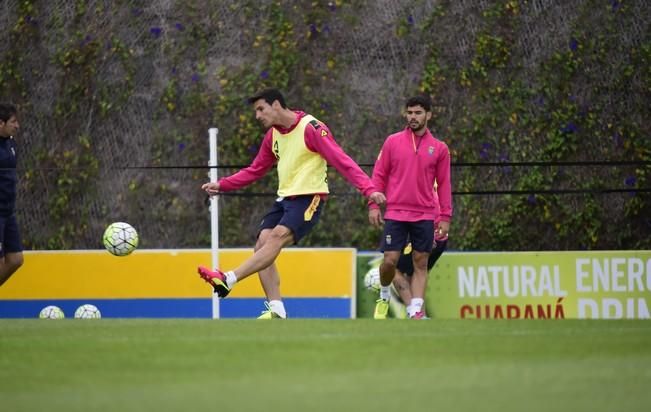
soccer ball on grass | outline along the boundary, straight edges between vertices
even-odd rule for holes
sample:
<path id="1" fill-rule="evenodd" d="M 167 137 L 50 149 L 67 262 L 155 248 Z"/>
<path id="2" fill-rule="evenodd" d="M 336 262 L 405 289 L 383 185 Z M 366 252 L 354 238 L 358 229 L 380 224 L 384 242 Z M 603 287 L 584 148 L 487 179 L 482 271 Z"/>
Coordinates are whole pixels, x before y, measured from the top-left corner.
<path id="1" fill-rule="evenodd" d="M 130 254 L 137 248 L 139 239 L 137 231 L 129 224 L 124 222 L 116 222 L 109 225 L 104 232 L 102 240 L 105 247 L 110 253 L 116 256 L 125 256 Z"/>
<path id="2" fill-rule="evenodd" d="M 59 307 L 52 305 L 44 307 L 40 312 L 39 315 L 40 320 L 41 319 L 64 319 L 65 317 L 64 313 Z"/>
<path id="3" fill-rule="evenodd" d="M 101 314 L 98 308 L 91 304 L 84 304 L 77 308 L 74 315 L 75 319 L 101 319 Z"/>

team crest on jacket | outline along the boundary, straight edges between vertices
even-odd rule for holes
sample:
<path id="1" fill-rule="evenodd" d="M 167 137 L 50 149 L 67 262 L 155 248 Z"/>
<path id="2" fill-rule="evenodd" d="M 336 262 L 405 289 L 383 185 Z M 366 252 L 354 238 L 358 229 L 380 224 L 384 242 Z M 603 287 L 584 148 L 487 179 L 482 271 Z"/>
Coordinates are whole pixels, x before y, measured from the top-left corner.
<path id="1" fill-rule="evenodd" d="M 434 152 L 434 148 L 433 146 L 429 146 L 428 149 L 429 156 L 430 154 L 431 156 Z"/>

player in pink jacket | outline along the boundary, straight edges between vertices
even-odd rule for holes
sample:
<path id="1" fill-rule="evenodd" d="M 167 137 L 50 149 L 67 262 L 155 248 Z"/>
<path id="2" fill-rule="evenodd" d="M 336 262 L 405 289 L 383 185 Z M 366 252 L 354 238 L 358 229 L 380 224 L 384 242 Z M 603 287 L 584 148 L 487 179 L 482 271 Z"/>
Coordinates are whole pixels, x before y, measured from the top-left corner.
<path id="1" fill-rule="evenodd" d="M 447 239 L 452 212 L 452 203 L 450 173 L 450 155 L 447 145 L 434 137 L 426 126 L 431 117 L 431 100 L 426 96 L 416 96 L 407 100 L 405 107 L 407 126 L 404 130 L 387 136 L 374 167 L 372 178 L 375 188 L 386 195 L 386 208 L 383 218 L 377 205 L 369 204 L 369 222 L 378 227 L 385 223 L 381 246 L 384 256 L 380 269 L 381 288 L 374 315 L 375 319 L 386 319 L 389 307 L 390 291 L 389 287 L 395 275 L 396 265 L 405 246 L 411 241 L 414 270 L 411 285 L 410 318 L 424 318 L 423 306 L 427 281 L 427 265 L 434 239 Z"/>
<path id="2" fill-rule="evenodd" d="M 289 109 L 282 94 L 277 89 L 267 89 L 248 99 L 254 110 L 258 121 L 267 129 L 259 151 L 251 165 L 217 182 L 205 183 L 202 187 L 210 196 L 242 188 L 261 178 L 276 164 L 278 175 L 278 197 L 261 222 L 253 256 L 231 271 L 212 270 L 200 265 L 198 271 L 201 278 L 210 284 L 219 297 L 226 297 L 237 282 L 257 272 L 267 298 L 267 308 L 259 319 L 286 318 L 286 311 L 281 298 L 279 276 L 275 263 L 276 258 L 284 247 L 296 243 L 316 225 L 329 190 L 327 180 L 327 164 L 331 165 L 372 202 L 383 204 L 386 197 L 374 188 L 372 181 L 336 142 L 326 124 L 306 113 Z"/>

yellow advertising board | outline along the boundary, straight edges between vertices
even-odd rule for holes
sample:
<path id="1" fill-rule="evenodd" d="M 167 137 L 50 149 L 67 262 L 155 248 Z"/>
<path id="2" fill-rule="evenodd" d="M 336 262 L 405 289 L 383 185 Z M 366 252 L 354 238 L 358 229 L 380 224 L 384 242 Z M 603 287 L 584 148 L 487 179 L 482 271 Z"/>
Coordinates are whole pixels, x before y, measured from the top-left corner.
<path id="1" fill-rule="evenodd" d="M 43 306 L 54 305 L 61 307 L 68 316 L 81 304 L 90 303 L 100 308 L 104 317 L 177 317 L 208 318 L 213 316 L 213 289 L 197 275 L 197 265 L 211 265 L 211 251 L 207 249 L 165 250 L 140 249 L 125 257 L 116 257 L 103 250 L 51 251 L 25 251 L 25 265 L 0 288 L 0 318 L 36 317 Z M 286 248 L 279 256 L 276 263 L 282 280 L 281 286 L 286 307 L 292 318 L 349 318 L 355 315 L 355 248 Z M 256 318 L 264 308 L 265 295 L 256 274 L 238 283 L 226 299 L 220 300 L 220 318 Z M 219 265 L 225 269 L 233 269 L 253 254 L 253 249 L 219 249 Z"/>
<path id="2" fill-rule="evenodd" d="M 444 253 L 430 273 L 427 298 L 429 316 L 440 318 L 491 319 L 499 318 L 512 319 L 534 318 L 551 319 L 571 318 L 586 319 L 645 319 L 650 317 L 651 297 L 651 251 L 574 251 L 570 252 L 513 252 L 491 253 Z"/>

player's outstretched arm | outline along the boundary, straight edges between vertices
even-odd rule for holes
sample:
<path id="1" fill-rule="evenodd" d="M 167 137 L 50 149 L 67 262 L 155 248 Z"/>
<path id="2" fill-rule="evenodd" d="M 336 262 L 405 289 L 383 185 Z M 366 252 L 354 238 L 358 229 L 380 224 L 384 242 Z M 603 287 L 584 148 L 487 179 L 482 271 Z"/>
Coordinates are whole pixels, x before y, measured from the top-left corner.
<path id="1" fill-rule="evenodd" d="M 247 186 L 263 177 L 272 168 L 276 161 L 275 157 L 272 150 L 272 142 L 271 132 L 267 132 L 264 138 L 261 146 L 256 156 L 250 165 L 227 177 L 220 179 L 219 182 L 212 182 L 204 184 L 202 187 L 209 195 L 215 195 L 224 192 L 240 189 Z"/>
<path id="2" fill-rule="evenodd" d="M 365 196 L 377 204 L 383 204 L 386 200 L 383 194 L 374 187 L 373 183 L 369 177 L 349 155 L 337 144 L 328 128 L 325 124 L 319 123 L 319 132 L 311 125 L 307 126 L 304 138 L 306 146 L 312 151 L 318 153 L 331 165 L 350 183 L 354 186 Z"/>

